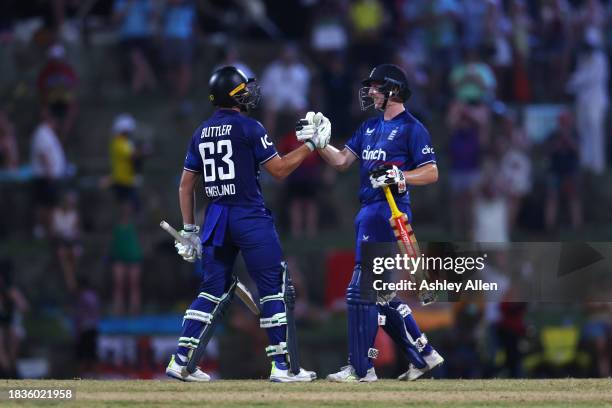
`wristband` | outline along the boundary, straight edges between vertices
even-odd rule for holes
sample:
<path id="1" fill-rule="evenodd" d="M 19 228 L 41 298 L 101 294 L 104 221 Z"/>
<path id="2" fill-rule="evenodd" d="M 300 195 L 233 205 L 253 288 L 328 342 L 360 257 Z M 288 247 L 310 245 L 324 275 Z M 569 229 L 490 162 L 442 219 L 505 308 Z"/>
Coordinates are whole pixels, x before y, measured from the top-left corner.
<path id="1" fill-rule="evenodd" d="M 197 225 L 195 224 L 184 224 L 183 226 L 183 230 L 186 232 L 196 232 L 197 230 Z"/>
<path id="2" fill-rule="evenodd" d="M 309 149 L 311 152 L 315 150 L 316 146 L 312 140 L 310 139 L 309 139 L 304 142 L 304 143 Z"/>

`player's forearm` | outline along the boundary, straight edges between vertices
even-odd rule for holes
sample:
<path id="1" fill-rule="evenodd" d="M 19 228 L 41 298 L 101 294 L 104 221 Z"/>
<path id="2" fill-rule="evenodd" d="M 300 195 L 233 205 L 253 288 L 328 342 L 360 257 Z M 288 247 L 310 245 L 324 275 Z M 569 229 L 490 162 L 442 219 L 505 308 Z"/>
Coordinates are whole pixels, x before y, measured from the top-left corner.
<path id="1" fill-rule="evenodd" d="M 181 214 L 182 214 L 183 224 L 195 224 L 195 218 L 194 214 L 195 206 L 195 195 L 193 189 L 189 192 L 187 189 L 179 188 L 179 198 Z"/>
<path id="2" fill-rule="evenodd" d="M 195 224 L 195 177 L 191 177 L 188 172 L 184 172 L 179 185 L 179 201 L 183 224 Z"/>
<path id="3" fill-rule="evenodd" d="M 404 174 L 406 183 L 410 185 L 425 185 L 435 183 L 438 179 L 438 170 L 436 164 L 428 164 L 413 170 L 403 172 Z"/>
<path id="4" fill-rule="evenodd" d="M 298 148 L 292 151 L 284 156 L 280 157 L 281 165 L 273 173 L 271 170 L 271 173 L 276 179 L 281 180 L 285 178 L 295 170 L 308 156 L 312 151 L 305 145 L 303 145 Z"/>
<path id="5" fill-rule="evenodd" d="M 352 162 L 348 161 L 346 155 L 347 154 L 346 149 L 343 151 L 341 151 L 329 144 L 325 148 L 321 149 L 317 149 L 320 155 L 326 162 L 337 170 L 342 171 L 346 170 Z M 353 154 L 349 152 L 348 154 Z"/>

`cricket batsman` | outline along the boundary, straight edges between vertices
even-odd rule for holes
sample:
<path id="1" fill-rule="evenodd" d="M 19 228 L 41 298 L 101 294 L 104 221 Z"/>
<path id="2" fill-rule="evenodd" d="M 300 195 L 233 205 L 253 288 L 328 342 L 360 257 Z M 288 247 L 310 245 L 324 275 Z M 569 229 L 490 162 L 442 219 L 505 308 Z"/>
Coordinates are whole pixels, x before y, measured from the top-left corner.
<path id="1" fill-rule="evenodd" d="M 407 215 L 408 221 L 412 220 L 409 195 L 407 189 L 408 185 L 426 185 L 437 181 L 438 173 L 434 151 L 429 133 L 425 127 L 405 109 L 404 105 L 411 93 L 405 73 L 397 65 L 383 64 L 374 68 L 367 79 L 362 81 L 359 97 L 362 111 L 372 107 L 383 113 L 363 122 L 341 151 L 327 143 L 317 150 L 323 159 L 339 171 L 346 171 L 358 158 L 360 162 L 360 189 L 359 196 L 361 208 L 355 220 L 356 242 L 356 263 L 351 281 L 346 293 L 348 309 L 349 364 L 336 373 L 328 375 L 328 380 L 336 382 L 371 382 L 377 380 L 372 361 L 379 353 L 373 346 L 380 321 L 383 328 L 406 354 L 410 362 L 408 371 L 400 376 L 399 380 L 415 380 L 445 360 L 434 350 L 412 316 L 410 307 L 393 294 L 390 299 L 378 297 L 377 303 L 366 300 L 360 292 L 361 266 L 361 245 L 365 242 L 396 242 L 395 236 L 388 222 L 391 212 L 382 187 L 390 186 L 399 209 Z M 331 132 L 331 122 L 323 115 L 309 113 L 306 118 L 299 121 L 296 134 L 299 140 L 308 141 L 313 137 L 329 140 Z"/>
<path id="2" fill-rule="evenodd" d="M 227 66 L 214 72 L 209 80 L 210 100 L 216 109 L 213 115 L 202 123 L 195 131 L 189 144 L 179 188 L 179 199 L 184 228 L 179 233 L 183 239 L 175 243 L 178 254 L 186 261 L 193 262 L 201 256 L 203 279 L 196 298 L 186 311 L 176 353 L 172 357 L 166 371 L 168 376 L 185 381 L 209 381 L 210 377 L 195 365 L 212 334 L 216 324 L 229 306 L 238 281 L 232 272 L 236 256 L 241 252 L 249 273 L 258 287 L 261 313 L 260 326 L 267 331 L 270 344 L 265 350 L 272 361 L 270 380 L 274 382 L 308 382 L 316 379 L 316 374 L 296 366 L 297 354 L 291 355 L 298 345 L 293 324 L 292 310 L 295 299 L 295 290 L 290 280 L 271 213 L 265 206 L 258 178 L 261 165 L 276 179 L 283 179 L 293 172 L 316 147 L 323 148 L 327 141 L 317 137 L 311 138 L 303 145 L 283 157 L 278 154 L 265 129 L 259 122 L 244 115 L 247 111 L 256 107 L 260 99 L 259 87 L 255 79 L 247 78 L 238 68 Z M 194 222 L 194 190 L 200 176 L 203 180 L 204 192 L 210 201 L 201 230 Z"/>

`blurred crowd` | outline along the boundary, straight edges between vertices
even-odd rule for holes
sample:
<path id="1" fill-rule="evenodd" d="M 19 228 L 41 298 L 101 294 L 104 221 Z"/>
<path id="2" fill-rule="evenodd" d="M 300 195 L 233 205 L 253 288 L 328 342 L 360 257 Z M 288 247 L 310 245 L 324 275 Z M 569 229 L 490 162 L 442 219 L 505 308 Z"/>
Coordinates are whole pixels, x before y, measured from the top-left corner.
<path id="1" fill-rule="evenodd" d="M 376 63 L 393 62 L 407 71 L 413 94 L 407 106 L 431 131 L 442 175 L 440 183 L 426 198 L 445 205 L 443 217 L 415 209 L 416 217 L 443 230 L 446 239 L 500 242 L 529 238 L 556 240 L 561 228 L 576 232 L 591 221 L 584 209 L 589 194 L 607 180 L 609 57 L 612 46 L 612 0 L 298 0 L 294 1 L 134 0 L 77 1 L 51 0 L 47 2 L 10 2 L 0 20 L 0 44 L 15 51 L 1 56 L 5 64 L 31 69 L 13 74 L 17 82 L 29 82 L 34 94 L 26 106 L 39 117 L 37 124 L 20 122 L 15 102 L 19 89 L 3 83 L 0 105 L 0 183 L 28 186 L 32 221 L 22 224 L 25 231 L 1 232 L 3 239 L 18 236 L 46 244 L 70 300 L 76 356 L 83 371 L 89 371 L 96 357 L 97 325 L 104 314 L 138 316 L 151 300 L 143 295 L 142 269 L 146 257 L 156 257 L 141 240 L 147 231 L 145 217 L 156 209 L 143 193 L 146 159 L 165 160 L 143 136 L 138 124 L 155 121 L 123 107 L 114 109 L 113 118 L 94 125 L 107 130 L 107 149 L 89 157 L 79 157 L 86 140 L 81 133 L 98 104 L 83 96 L 83 88 L 101 77 L 78 69 L 87 53 L 70 53 L 112 39 L 112 56 L 105 60 L 121 74 L 112 81 L 124 99 L 142 98 L 171 108 L 177 133 L 184 132 L 184 122 L 195 128 L 209 110 L 205 96 L 206 79 L 215 68 L 230 64 L 259 79 L 264 97 L 262 110 L 255 112 L 283 153 L 296 147 L 294 121 L 308 110 L 321 110 L 333 123 L 332 144 L 340 148 L 367 114 L 360 111 L 356 95 L 359 83 Z M 276 197 L 281 230 L 289 238 L 315 240 L 323 230 L 347 229 L 341 220 L 343 201 L 328 198 L 339 177 L 314 154 L 281 187 Z M 472 304 L 455 305 L 452 328 L 464 343 L 448 352 L 454 362 L 478 354 L 487 362 L 468 373 L 452 366 L 447 376 L 495 376 L 490 349 L 473 339 L 485 338 L 506 351 L 506 361 L 522 362 L 519 342 L 528 332 L 522 321 L 529 307 L 501 302 L 480 309 Z M 90 200 L 112 195 L 112 220 L 102 231 L 107 244 L 105 265 L 111 285 L 110 298 L 105 302 L 81 265 L 88 255 L 86 219 L 92 219 Z M 2 311 L 18 335 L 7 332 L 0 337 L 0 370 L 13 374 L 18 339 L 25 337 L 19 318 L 29 303 L 13 284 L 7 261 L 0 296 Z M 584 308 L 588 322 L 581 335 L 590 354 L 600 357 L 592 374 L 609 376 L 611 325 L 607 308 L 595 306 Z M 103 159 L 105 169 L 96 173 L 95 191 L 83 203 L 79 169 L 87 159 Z M 335 313 L 335 305 L 303 304 L 303 315 L 323 319 L 317 309 Z M 508 365 L 505 375 L 522 376 L 522 368 Z M 337 249 L 332 246 L 323 256 L 332 259 Z M 175 185 L 169 185 L 163 194 L 174 195 Z M 303 290 L 306 294 L 309 276 L 302 276 Z M 491 320 L 493 329 L 482 331 Z"/>

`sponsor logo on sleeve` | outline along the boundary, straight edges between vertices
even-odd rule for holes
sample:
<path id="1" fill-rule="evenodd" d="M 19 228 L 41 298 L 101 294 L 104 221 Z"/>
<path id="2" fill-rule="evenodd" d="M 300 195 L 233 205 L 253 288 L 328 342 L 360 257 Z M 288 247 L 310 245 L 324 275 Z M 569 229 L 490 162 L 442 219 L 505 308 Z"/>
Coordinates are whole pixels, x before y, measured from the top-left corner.
<path id="1" fill-rule="evenodd" d="M 267 134 L 266 135 L 260 138 L 260 140 L 264 148 L 265 149 L 270 146 L 273 146 L 273 144 L 270 140 Z"/>
<path id="2" fill-rule="evenodd" d="M 428 146 L 430 145 L 426 145 L 422 150 L 422 154 L 435 154 L 434 149 L 435 148 Z"/>

